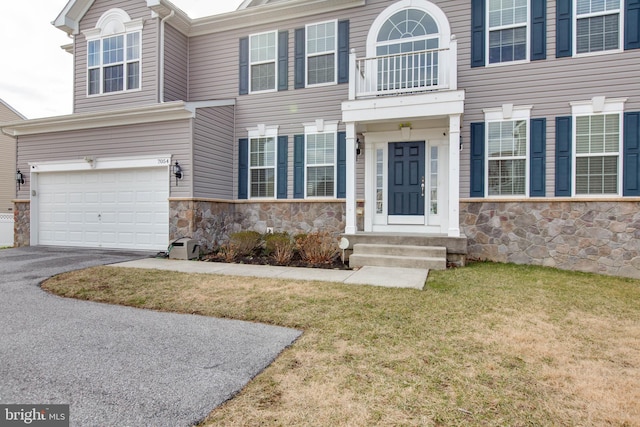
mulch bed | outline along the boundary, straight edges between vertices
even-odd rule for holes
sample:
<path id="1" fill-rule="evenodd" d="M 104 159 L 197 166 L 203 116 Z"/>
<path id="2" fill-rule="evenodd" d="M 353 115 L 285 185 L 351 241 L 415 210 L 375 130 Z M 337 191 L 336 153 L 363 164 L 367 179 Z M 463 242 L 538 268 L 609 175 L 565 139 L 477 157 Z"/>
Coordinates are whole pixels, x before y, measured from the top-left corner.
<path id="1" fill-rule="evenodd" d="M 238 257 L 232 262 L 238 264 L 263 265 L 297 267 L 345 270 L 351 270 L 347 264 L 343 263 L 339 256 L 335 258 L 331 263 L 323 264 L 312 264 L 302 260 L 298 257 L 294 257 L 287 265 L 277 264 L 273 258 L 265 256 L 250 256 L 246 257 Z M 207 262 L 229 262 L 218 254 L 209 254 L 203 256 L 200 260 Z"/>

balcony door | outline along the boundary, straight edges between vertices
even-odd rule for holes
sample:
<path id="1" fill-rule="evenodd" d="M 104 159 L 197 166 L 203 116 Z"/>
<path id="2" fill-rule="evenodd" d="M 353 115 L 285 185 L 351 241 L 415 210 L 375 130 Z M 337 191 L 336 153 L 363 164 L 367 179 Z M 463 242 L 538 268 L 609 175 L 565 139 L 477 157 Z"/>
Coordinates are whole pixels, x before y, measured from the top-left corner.
<path id="1" fill-rule="evenodd" d="M 386 20 L 378 32 L 376 42 L 377 72 L 377 91 L 400 91 L 410 89 L 437 86 L 439 82 L 439 60 L 440 34 L 438 25 L 431 15 L 423 10 L 411 8 L 401 10 L 395 13 Z"/>

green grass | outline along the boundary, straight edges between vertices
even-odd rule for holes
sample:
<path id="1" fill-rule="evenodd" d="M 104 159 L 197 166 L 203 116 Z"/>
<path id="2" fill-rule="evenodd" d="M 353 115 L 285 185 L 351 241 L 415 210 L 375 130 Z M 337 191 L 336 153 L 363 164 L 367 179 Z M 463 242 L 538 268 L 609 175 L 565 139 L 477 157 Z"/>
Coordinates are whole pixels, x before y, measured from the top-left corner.
<path id="1" fill-rule="evenodd" d="M 45 288 L 62 295 L 158 310 L 181 312 L 275 324 L 304 330 L 303 336 L 237 396 L 213 412 L 204 425 L 339 425 L 360 426 L 383 425 L 481 425 L 485 426 L 594 425 L 640 426 L 640 281 L 527 266 L 479 263 L 463 268 L 431 273 L 423 291 L 314 282 L 199 275 L 100 267 L 59 276 L 45 283 Z"/>

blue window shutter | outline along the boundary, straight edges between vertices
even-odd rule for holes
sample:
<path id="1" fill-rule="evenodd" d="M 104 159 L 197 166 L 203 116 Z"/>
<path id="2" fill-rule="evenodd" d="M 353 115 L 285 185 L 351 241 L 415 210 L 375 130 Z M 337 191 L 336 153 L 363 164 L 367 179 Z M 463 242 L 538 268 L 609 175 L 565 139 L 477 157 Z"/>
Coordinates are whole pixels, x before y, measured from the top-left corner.
<path id="1" fill-rule="evenodd" d="M 560 197 L 567 196 L 571 196 L 572 188 L 572 127 L 573 119 L 570 115 L 563 117 L 556 117 L 556 125 L 555 178 L 555 196 Z"/>
<path id="2" fill-rule="evenodd" d="M 349 79 L 349 20 L 338 21 L 338 83 L 348 83 Z"/>
<path id="3" fill-rule="evenodd" d="M 249 37 L 245 37 L 240 39 L 239 50 L 239 94 L 241 95 L 248 94 L 249 88 Z"/>
<path id="4" fill-rule="evenodd" d="M 531 0 L 531 45 L 530 60 L 541 60 L 546 59 L 546 26 L 547 0 Z"/>
<path id="5" fill-rule="evenodd" d="M 625 0 L 624 29 L 624 49 L 627 50 L 640 48 L 640 0 Z"/>
<path id="6" fill-rule="evenodd" d="M 477 123 L 471 123 L 471 153 L 470 176 L 471 181 L 470 186 L 470 197 L 484 197 L 485 159 L 485 122 L 479 122 Z"/>
<path id="7" fill-rule="evenodd" d="M 304 177 L 305 141 L 304 135 L 295 135 L 294 138 L 294 198 L 299 199 L 304 198 Z"/>
<path id="8" fill-rule="evenodd" d="M 278 90 L 283 91 L 288 89 L 288 35 L 289 37 L 288 31 L 282 31 L 278 33 Z"/>
<path id="9" fill-rule="evenodd" d="M 306 52 L 305 45 L 306 42 L 305 37 L 305 28 L 300 28 L 295 30 L 294 43 L 294 66 L 295 70 L 294 75 L 294 88 L 299 89 L 305 87 L 306 62 L 305 53 Z"/>
<path id="10" fill-rule="evenodd" d="M 556 57 L 568 57 L 572 56 L 573 19 L 572 12 L 573 14 L 572 0 L 556 0 Z"/>
<path id="11" fill-rule="evenodd" d="M 288 136 L 278 136 L 277 159 L 277 199 L 287 199 L 288 179 Z"/>
<path id="12" fill-rule="evenodd" d="M 338 132 L 337 135 L 337 198 L 346 198 L 346 132 Z"/>
<path id="13" fill-rule="evenodd" d="M 545 197 L 545 187 L 546 183 L 545 179 L 546 169 L 546 118 L 530 119 L 530 184 L 529 195 L 533 197 Z"/>
<path id="14" fill-rule="evenodd" d="M 624 114 L 623 137 L 623 156 L 624 154 L 623 165 L 624 174 L 623 181 L 623 196 L 640 196 L 640 112 L 628 112 Z"/>
<path id="15" fill-rule="evenodd" d="M 239 148 L 238 187 L 238 199 L 248 199 L 248 191 L 249 147 L 249 141 L 246 137 L 239 140 Z"/>
<path id="16" fill-rule="evenodd" d="M 485 22 L 486 4 L 486 0 L 471 0 L 471 37 L 471 67 L 481 67 L 485 66 L 485 50 L 486 28 Z"/>

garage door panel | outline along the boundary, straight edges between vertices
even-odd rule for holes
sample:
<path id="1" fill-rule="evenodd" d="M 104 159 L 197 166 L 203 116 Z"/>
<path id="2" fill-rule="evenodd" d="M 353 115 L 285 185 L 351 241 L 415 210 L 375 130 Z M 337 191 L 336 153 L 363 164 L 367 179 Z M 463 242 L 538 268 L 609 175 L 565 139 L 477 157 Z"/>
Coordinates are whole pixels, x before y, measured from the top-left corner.
<path id="1" fill-rule="evenodd" d="M 125 170 L 103 171 L 98 170 L 60 173 L 41 173 L 39 179 L 39 244 L 155 250 L 165 249 L 168 243 L 168 222 L 169 218 L 168 199 L 169 194 L 168 169 L 164 167 Z"/>

